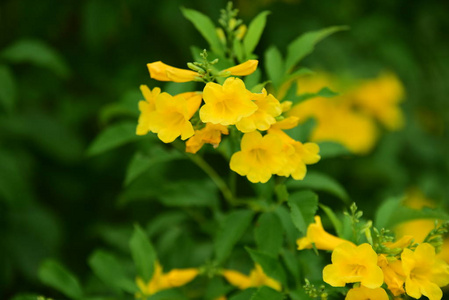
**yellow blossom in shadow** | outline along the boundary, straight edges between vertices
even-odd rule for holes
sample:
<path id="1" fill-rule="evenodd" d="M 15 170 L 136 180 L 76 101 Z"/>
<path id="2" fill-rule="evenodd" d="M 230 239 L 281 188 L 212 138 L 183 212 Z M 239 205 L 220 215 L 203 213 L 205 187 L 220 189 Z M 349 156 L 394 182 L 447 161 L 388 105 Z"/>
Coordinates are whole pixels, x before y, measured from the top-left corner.
<path id="1" fill-rule="evenodd" d="M 227 135 L 229 132 L 228 127 L 218 124 L 207 123 L 205 127 L 199 130 L 196 130 L 194 135 L 186 142 L 186 152 L 191 153 L 195 153 L 199 151 L 205 143 L 212 144 L 214 148 L 217 148 L 221 141 L 221 135 L 223 134 Z"/>
<path id="2" fill-rule="evenodd" d="M 249 276 L 248 276 L 237 271 L 231 270 L 226 270 L 222 271 L 222 274 L 229 283 L 235 286 L 240 289 L 246 289 L 252 287 L 268 286 L 280 292 L 282 288 L 280 283 L 274 279 L 267 276 L 260 265 L 256 264 L 254 269 L 250 272 Z"/>
<path id="3" fill-rule="evenodd" d="M 244 117 L 238 122 L 236 124 L 237 129 L 245 133 L 251 132 L 256 130 L 265 131 L 269 129 L 272 124 L 276 123 L 275 117 L 279 116 L 282 112 L 282 107 L 278 100 L 272 95 L 267 93 L 267 92 L 264 88 L 260 94 L 253 93 L 252 96 L 254 102 L 258 107 L 256 111 L 252 114 L 250 116 Z"/>
<path id="4" fill-rule="evenodd" d="M 331 234 L 325 231 L 322 225 L 320 216 L 316 215 L 314 219 L 315 219 L 315 223 L 310 224 L 307 229 L 307 233 L 306 236 L 297 240 L 298 250 L 308 249 L 312 249 L 312 242 L 318 250 L 334 250 L 338 246 L 343 243 L 352 243 Z"/>
<path id="5" fill-rule="evenodd" d="M 232 67 L 224 70 L 220 72 L 229 72 L 230 75 L 235 76 L 244 76 L 252 74 L 257 68 L 258 64 L 258 60 L 249 60 L 245 62 Z"/>
<path id="6" fill-rule="evenodd" d="M 155 100 L 155 110 L 148 114 L 148 124 L 151 131 L 158 134 L 158 138 L 165 143 L 169 143 L 174 141 L 179 136 L 184 140 L 190 137 L 195 133 L 192 125 L 189 121 L 195 109 L 198 109 L 198 99 L 201 100 L 198 96 L 191 96 L 188 100 L 181 94 L 174 97 L 166 93 L 160 93 Z"/>
<path id="7" fill-rule="evenodd" d="M 366 243 L 356 246 L 349 242 L 344 242 L 337 246 L 332 253 L 332 264 L 326 266 L 323 270 L 323 280 L 332 286 L 337 287 L 343 287 L 347 283 L 352 283 L 359 282 L 364 286 L 372 289 L 380 287 L 382 284 L 384 279 L 382 270 L 377 264 L 377 254 L 370 245 Z"/>
<path id="8" fill-rule="evenodd" d="M 245 134 L 244 135 L 241 141 L 241 150 L 233 154 L 230 161 L 230 169 L 243 176 L 247 176 L 248 180 L 254 183 L 260 182 L 265 183 L 271 178 L 272 174 L 277 174 L 285 162 L 285 158 L 282 154 L 283 149 L 281 141 L 277 135 L 269 133 L 262 137 L 262 135 L 257 131 Z"/>
<path id="9" fill-rule="evenodd" d="M 405 279 L 405 275 L 402 266 L 402 262 L 394 257 L 388 257 L 384 254 L 380 254 L 378 257 L 378 264 L 381 268 L 383 272 L 384 276 L 384 281 L 387 285 L 389 290 L 394 294 L 392 295 L 398 296 L 405 293 L 404 287 Z"/>
<path id="10" fill-rule="evenodd" d="M 283 153 L 286 159 L 285 159 L 284 163 L 276 174 L 280 176 L 286 176 L 284 177 L 292 176 L 296 180 L 300 180 L 304 179 L 307 170 L 306 165 L 311 164 L 317 163 L 320 159 L 319 152 L 319 146 L 314 143 L 302 143 L 293 139 L 281 130 L 275 129 L 270 129 L 269 134 L 277 135 L 282 142 L 283 149 Z"/>
<path id="11" fill-rule="evenodd" d="M 156 80 L 161 81 L 186 82 L 193 81 L 200 76 L 198 73 L 191 70 L 183 69 L 178 68 L 170 66 L 160 61 L 156 61 L 158 62 L 148 63 L 147 66 L 150 73 L 150 77 Z"/>
<path id="12" fill-rule="evenodd" d="M 350 96 L 356 105 L 365 112 L 374 117 L 389 130 L 396 130 L 402 128 L 404 123 L 404 119 L 402 111 L 399 104 L 404 98 L 404 89 L 397 76 L 392 73 L 384 73 L 375 79 L 367 80 L 358 86 L 355 90 L 351 92 Z"/>
<path id="13" fill-rule="evenodd" d="M 182 286 L 188 283 L 194 279 L 198 274 L 198 269 L 193 268 L 183 269 L 174 269 L 164 274 L 162 268 L 158 262 L 156 262 L 154 272 L 152 277 L 149 282 L 144 282 L 143 278 L 137 277 L 136 279 L 136 283 L 139 288 L 140 292 L 136 293 L 136 298 L 143 298 L 143 299 L 160 291 L 168 289 Z"/>
<path id="14" fill-rule="evenodd" d="M 138 124 L 136 130 L 136 135 L 145 135 L 151 130 L 149 125 L 150 121 L 149 117 L 152 112 L 155 111 L 155 101 L 157 97 L 161 92 L 160 88 L 156 87 L 152 91 L 145 85 L 140 85 L 140 89 L 146 101 L 139 101 L 139 105 L 140 115 L 138 120 Z"/>
<path id="15" fill-rule="evenodd" d="M 436 258 L 435 252 L 435 248 L 431 245 L 427 243 L 422 243 L 413 251 L 407 248 L 402 252 L 401 256 L 402 266 L 406 277 L 405 284 L 406 294 L 412 297 L 418 299 L 423 295 L 427 297 L 431 300 L 437 300 L 441 299 L 442 295 L 441 287 L 446 286 L 449 282 L 449 265 L 441 259 Z"/>
<path id="16" fill-rule="evenodd" d="M 362 286 L 354 288 L 353 288 L 349 290 L 345 298 L 345 300 L 389 300 L 388 294 L 386 292 L 383 288 L 376 288 L 372 289 Z"/>
<path id="17" fill-rule="evenodd" d="M 205 123 L 209 123 L 225 125 L 233 125 L 242 119 L 254 113 L 258 108 L 256 104 L 251 100 L 251 94 L 245 87 L 243 81 L 238 78 L 230 77 L 222 85 L 211 82 L 207 83 L 203 91 L 203 99 L 205 103 L 200 110 L 200 118 Z"/>

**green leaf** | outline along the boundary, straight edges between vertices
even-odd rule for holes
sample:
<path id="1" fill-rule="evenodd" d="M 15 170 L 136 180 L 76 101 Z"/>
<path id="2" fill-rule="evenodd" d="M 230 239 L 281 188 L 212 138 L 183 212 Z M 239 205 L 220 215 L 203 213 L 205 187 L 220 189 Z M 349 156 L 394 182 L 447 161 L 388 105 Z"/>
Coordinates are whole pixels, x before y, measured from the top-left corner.
<path id="1" fill-rule="evenodd" d="M 137 291 L 137 288 L 133 280 L 126 272 L 124 266 L 118 261 L 116 257 L 109 253 L 101 250 L 96 250 L 90 257 L 88 261 L 89 265 L 92 269 L 96 276 L 100 278 L 105 285 L 115 290 L 121 290 L 125 291 L 129 293 L 133 293 Z"/>
<path id="2" fill-rule="evenodd" d="M 268 11 L 263 11 L 253 19 L 249 26 L 246 34 L 243 40 L 243 44 L 245 51 L 247 60 L 249 58 L 255 49 L 260 39 L 266 24 L 266 19 L 270 12 Z"/>
<path id="3" fill-rule="evenodd" d="M 6 65 L 0 65 L 0 104 L 4 107 L 7 112 L 11 112 L 16 102 L 17 98 L 17 90 L 15 81 L 13 75 L 10 70 Z"/>
<path id="4" fill-rule="evenodd" d="M 94 156 L 113 149 L 131 142 L 136 141 L 143 138 L 135 134 L 137 124 L 133 122 L 123 122 L 121 123 L 112 125 L 108 127 L 96 137 L 89 147 L 87 151 L 87 156 Z"/>
<path id="5" fill-rule="evenodd" d="M 200 180 L 200 179 L 183 180 L 167 183 L 162 189 L 159 196 L 159 200 L 164 204 L 168 206 L 179 206 L 183 207 L 196 206 L 216 206 L 219 200 L 218 196 L 217 187 L 209 178 Z"/>
<path id="6" fill-rule="evenodd" d="M 318 208 L 318 196 L 310 190 L 304 190 L 306 191 L 301 191 L 290 194 L 288 202 L 291 210 L 291 216 L 292 220 L 295 225 L 304 236 L 306 234 L 308 225 L 313 222 L 314 217 Z"/>
<path id="7" fill-rule="evenodd" d="M 275 46 L 271 46 L 265 53 L 265 68 L 269 79 L 273 84 L 276 90 L 280 87 L 281 81 L 284 75 L 285 70 L 284 69 L 284 64 L 282 56 L 279 50 Z"/>
<path id="8" fill-rule="evenodd" d="M 309 118 L 303 123 L 291 129 L 285 130 L 285 131 L 289 136 L 295 140 L 299 141 L 304 142 L 308 141 L 310 136 L 312 132 L 316 126 L 316 120 L 313 118 Z"/>
<path id="9" fill-rule="evenodd" d="M 77 299 L 81 299 L 83 296 L 83 292 L 79 283 L 75 276 L 70 272 L 63 266 L 59 262 L 52 260 L 46 260 L 41 266 L 39 270 L 39 277 L 42 282 L 47 285 L 61 292 L 65 295 L 70 298 Z"/>
<path id="10" fill-rule="evenodd" d="M 341 237 L 343 234 L 343 227 L 342 223 L 335 214 L 332 210 L 332 209 L 327 206 L 323 205 L 324 204 L 319 204 L 319 206 L 326 214 L 332 223 L 337 233 L 337 235 Z"/>
<path id="11" fill-rule="evenodd" d="M 230 254 L 234 246 L 241 237 L 248 227 L 253 217 L 253 212 L 249 210 L 235 210 L 225 217 L 225 218 L 221 224 L 220 229 L 216 237 L 214 244 L 215 253 L 217 262 L 222 263 Z"/>
<path id="12" fill-rule="evenodd" d="M 255 292 L 251 298 L 251 300 L 280 300 L 284 299 L 283 294 L 271 288 L 266 286 L 262 286 Z"/>
<path id="13" fill-rule="evenodd" d="M 139 276 L 143 278 L 145 282 L 149 281 L 152 278 L 154 270 L 154 266 L 157 258 L 156 253 L 146 234 L 139 225 L 135 225 L 134 232 L 129 242 L 131 252 L 133 259 L 138 271 Z"/>
<path id="14" fill-rule="evenodd" d="M 237 57 L 238 62 L 241 63 L 245 62 L 245 56 L 244 49 L 242 43 L 242 42 L 237 39 L 235 39 L 233 43 L 233 50 Z"/>
<path id="15" fill-rule="evenodd" d="M 286 282 L 286 276 L 285 272 L 280 263 L 277 259 L 268 254 L 245 247 L 254 262 L 260 265 L 266 275 L 278 281 L 284 286 Z"/>
<path id="16" fill-rule="evenodd" d="M 156 146 L 152 150 L 150 156 L 146 155 L 140 152 L 136 152 L 128 165 L 126 173 L 124 185 L 127 186 L 137 178 L 155 165 L 158 164 L 186 157 L 178 151 L 167 151 L 161 147 Z"/>
<path id="17" fill-rule="evenodd" d="M 223 47 L 217 35 L 214 23 L 211 21 L 209 17 L 193 9 L 181 8 L 182 13 L 188 20 L 192 22 L 195 27 L 201 34 L 206 40 L 209 44 L 213 52 L 219 55 L 223 55 Z"/>
<path id="18" fill-rule="evenodd" d="M 278 206 L 274 212 L 277 214 L 281 222 L 288 241 L 290 245 L 290 247 L 295 247 L 296 249 L 296 241 L 299 236 L 298 232 L 296 228 L 291 219 L 290 214 L 287 208 L 283 206 Z"/>
<path id="19" fill-rule="evenodd" d="M 256 224 L 255 231 L 255 240 L 259 250 L 275 256 L 277 256 L 282 246 L 283 240 L 283 229 L 282 224 L 278 216 L 274 213 L 270 212 L 266 212 L 261 214 Z"/>
<path id="20" fill-rule="evenodd" d="M 60 55 L 53 49 L 45 43 L 38 40 L 24 39 L 16 42 L 1 52 L 0 57 L 12 63 L 29 63 L 41 67 L 47 68 L 51 70 L 61 77 L 66 77 L 70 74 L 68 66 Z"/>
<path id="21" fill-rule="evenodd" d="M 133 89 L 126 92 L 121 98 L 119 102 L 115 102 L 107 105 L 101 109 L 99 118 L 102 125 L 109 123 L 115 119 L 126 117 L 134 119 L 137 119 L 139 115 L 137 100 L 143 98 L 139 90 Z"/>
<path id="22" fill-rule="evenodd" d="M 287 50 L 286 65 L 286 69 L 290 70 L 304 58 L 304 57 L 313 52 L 315 45 L 322 40 L 333 33 L 343 30 L 347 30 L 349 28 L 345 26 L 335 26 L 316 31 L 308 32 L 303 34 L 289 44 Z"/>
<path id="23" fill-rule="evenodd" d="M 296 96 L 293 101 L 293 104 L 296 104 L 306 100 L 318 97 L 330 98 L 340 95 L 327 87 L 323 87 L 321 90 L 316 93 L 307 93 Z"/>
<path id="24" fill-rule="evenodd" d="M 256 289 L 254 288 L 249 288 L 232 295 L 229 299 L 230 300 L 246 300 L 250 299 L 250 298 L 256 291 Z"/>
<path id="25" fill-rule="evenodd" d="M 421 210 L 417 210 L 401 205 L 401 198 L 390 198 L 383 202 L 383 203 L 378 209 L 376 213 L 374 226 L 377 228 L 390 228 L 403 222 L 419 219 L 446 220 L 449 220 L 449 216 L 444 210 L 438 209 L 431 209 L 426 207 Z"/>
<path id="26" fill-rule="evenodd" d="M 300 284 L 299 283 L 301 279 L 300 274 L 300 266 L 295 254 L 297 252 L 295 248 L 294 252 L 284 249 L 283 250 L 281 254 L 282 258 L 283 258 L 284 264 L 287 268 L 287 269 L 293 276 L 296 284 Z"/>
<path id="27" fill-rule="evenodd" d="M 303 180 L 289 180 L 287 183 L 287 187 L 290 189 L 310 189 L 320 191 L 324 191 L 331 194 L 335 196 L 344 202 L 349 204 L 349 197 L 346 191 L 336 180 L 329 176 L 323 173 L 317 172 L 309 171 Z"/>
<path id="28" fill-rule="evenodd" d="M 256 71 L 249 75 L 244 77 L 244 82 L 247 89 L 252 91 L 253 89 L 254 88 L 259 85 L 260 80 L 261 82 L 262 73 L 260 69 L 256 69 Z"/>
<path id="29" fill-rule="evenodd" d="M 351 152 L 343 145 L 339 143 L 335 142 L 328 141 L 326 142 L 320 142 L 316 143 L 318 144 L 320 148 L 320 152 L 319 153 L 321 157 L 321 159 L 331 158 L 346 155 L 351 155 Z"/>

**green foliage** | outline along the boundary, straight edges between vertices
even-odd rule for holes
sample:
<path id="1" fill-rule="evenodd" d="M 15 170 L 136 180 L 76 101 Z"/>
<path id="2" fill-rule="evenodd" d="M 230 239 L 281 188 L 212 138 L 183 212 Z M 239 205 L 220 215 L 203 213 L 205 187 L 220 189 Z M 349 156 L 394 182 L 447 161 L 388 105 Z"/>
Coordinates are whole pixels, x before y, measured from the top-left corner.
<path id="1" fill-rule="evenodd" d="M 72 274 L 64 267 L 56 261 L 52 260 L 46 260 L 42 265 L 39 271 L 39 277 L 41 281 L 45 284 L 54 288 L 58 290 L 68 297 L 75 299 L 83 299 L 83 292 L 79 283 L 76 277 Z"/>
<path id="2" fill-rule="evenodd" d="M 15 81 L 13 75 L 8 67 L 4 65 L 0 65 L 0 103 L 3 107 L 6 112 L 11 112 L 17 100 L 17 89 Z"/>
<path id="3" fill-rule="evenodd" d="M 255 250 L 248 248 L 246 248 L 251 257 L 253 261 L 261 266 L 265 274 L 272 278 L 276 279 L 278 281 L 282 284 L 285 284 L 287 281 L 286 273 L 281 264 L 275 257 L 260 251 Z"/>
<path id="4" fill-rule="evenodd" d="M 273 84 L 277 88 L 280 84 L 285 71 L 283 65 L 283 59 L 281 54 L 279 50 L 275 46 L 271 46 L 265 53 L 264 60 L 266 72 L 269 79 Z"/>
<path id="5" fill-rule="evenodd" d="M 155 267 L 155 263 L 157 258 L 156 253 L 154 249 L 145 232 L 137 225 L 136 225 L 132 236 L 129 243 L 130 248 L 133 259 L 139 274 L 145 282 L 149 281 L 152 277 Z"/>
<path id="6" fill-rule="evenodd" d="M 313 222 L 313 219 L 318 208 L 318 196 L 311 191 L 305 190 L 292 193 L 289 198 L 288 202 L 291 212 L 291 218 L 293 222 L 299 231 L 304 235 L 306 234 L 308 225 Z"/>
<path id="7" fill-rule="evenodd" d="M 251 300 L 280 300 L 284 299 L 283 295 L 279 292 L 274 290 L 271 288 L 264 286 L 262 286 L 255 292 L 251 298 Z"/>
<path id="8" fill-rule="evenodd" d="M 248 30 L 243 40 L 243 44 L 246 54 L 247 59 L 250 59 L 252 54 L 260 40 L 263 31 L 265 27 L 267 16 L 271 13 L 268 11 L 262 11 L 259 15 L 255 17 L 249 25 Z"/>
<path id="9" fill-rule="evenodd" d="M 255 231 L 255 240 L 259 250 L 265 252 L 274 256 L 277 256 L 282 246 L 283 242 L 283 230 L 281 222 L 276 214 L 272 212 L 267 212 L 262 214 L 261 214 L 257 221 Z"/>

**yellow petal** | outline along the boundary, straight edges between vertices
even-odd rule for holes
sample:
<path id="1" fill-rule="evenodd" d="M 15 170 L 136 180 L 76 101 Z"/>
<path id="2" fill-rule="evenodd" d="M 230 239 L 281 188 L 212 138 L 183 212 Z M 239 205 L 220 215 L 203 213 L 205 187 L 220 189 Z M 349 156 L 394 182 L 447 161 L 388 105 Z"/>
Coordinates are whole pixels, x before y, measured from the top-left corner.
<path id="1" fill-rule="evenodd" d="M 187 269 L 174 269 L 164 275 L 166 277 L 170 287 L 177 287 L 182 286 L 188 283 L 194 279 L 198 274 L 198 269 L 194 268 L 191 268 Z"/>
<path id="2" fill-rule="evenodd" d="M 161 81 L 166 81 L 183 82 L 192 81 L 199 76 L 196 72 L 190 70 L 177 68 L 168 65 L 161 62 L 162 61 L 156 61 L 158 62 L 148 63 L 147 65 L 151 78 Z"/>
<path id="3" fill-rule="evenodd" d="M 248 61 L 230 68 L 224 70 L 221 72 L 230 72 L 230 75 L 239 76 L 244 76 L 252 74 L 257 68 L 258 62 L 257 60 L 248 60 Z"/>
<path id="4" fill-rule="evenodd" d="M 248 276 L 237 271 L 231 270 L 225 270 L 221 273 L 229 283 L 239 288 L 240 289 L 246 289 L 250 287 L 251 286 L 251 282 L 249 277 Z"/>
<path id="5" fill-rule="evenodd" d="M 367 299 L 374 300 L 387 300 L 389 299 L 388 295 L 384 289 L 380 288 L 372 289 L 362 286 L 349 290 L 346 296 L 345 300 L 363 300 Z"/>
<path id="6" fill-rule="evenodd" d="M 344 280 L 342 280 L 340 269 L 336 266 L 331 264 L 332 265 L 327 265 L 323 270 L 323 281 L 334 287 L 344 287 L 346 283 Z"/>

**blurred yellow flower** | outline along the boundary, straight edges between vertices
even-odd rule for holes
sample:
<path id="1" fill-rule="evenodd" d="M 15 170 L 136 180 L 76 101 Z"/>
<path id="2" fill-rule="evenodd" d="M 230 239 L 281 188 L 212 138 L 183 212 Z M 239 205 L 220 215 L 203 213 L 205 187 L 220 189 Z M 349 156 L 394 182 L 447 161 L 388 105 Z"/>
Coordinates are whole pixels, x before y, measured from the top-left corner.
<path id="1" fill-rule="evenodd" d="M 437 300 L 441 299 L 442 295 L 441 287 L 446 286 L 449 282 L 449 265 L 440 259 L 436 258 L 435 252 L 435 248 L 431 245 L 427 243 L 422 243 L 413 251 L 407 248 L 402 252 L 401 256 L 402 266 L 406 277 L 405 284 L 406 294 L 412 297 L 418 299 L 423 295 L 427 297 L 431 300 Z"/>
<path id="2" fill-rule="evenodd" d="M 272 174 L 278 173 L 284 164 L 285 158 L 282 154 L 283 149 L 281 141 L 277 135 L 269 133 L 262 137 L 262 135 L 257 131 L 245 134 L 244 135 L 241 141 L 241 150 L 233 154 L 231 158 L 230 165 L 231 170 L 232 170 L 243 176 L 247 176 L 248 180 L 254 183 L 260 182 L 265 183 L 271 178 Z"/>
<path id="3" fill-rule="evenodd" d="M 405 293 L 404 287 L 405 279 L 405 275 L 403 270 L 401 261 L 393 257 L 388 257 L 381 253 L 378 257 L 378 264 L 381 268 L 383 272 L 384 276 L 384 280 L 387 285 L 389 290 L 394 294 L 392 295 L 398 296 Z"/>
<path id="4" fill-rule="evenodd" d="M 186 284 L 193 280 L 198 274 L 198 269 L 193 268 L 183 269 L 174 269 L 164 274 L 162 268 L 158 262 L 156 262 L 154 272 L 152 277 L 149 282 L 145 283 L 143 279 L 139 277 L 136 278 L 136 283 L 139 288 L 140 292 L 136 293 L 136 298 L 140 299 L 145 299 L 149 296 L 163 290 L 181 286 Z"/>
<path id="5" fill-rule="evenodd" d="M 185 82 L 193 81 L 200 76 L 198 73 L 191 70 L 176 68 L 163 63 L 160 61 L 156 61 L 158 62 L 148 63 L 147 66 L 150 73 L 150 77 L 156 80 L 162 81 Z"/>
<path id="6" fill-rule="evenodd" d="M 195 153 L 199 151 L 205 143 L 212 144 L 214 148 L 218 147 L 221 141 L 221 135 L 224 134 L 226 135 L 229 134 L 228 127 L 218 124 L 207 123 L 205 127 L 199 130 L 196 130 L 194 135 L 186 142 L 186 152 L 191 153 Z"/>
<path id="7" fill-rule="evenodd" d="M 268 286 L 280 292 L 282 288 L 280 283 L 274 279 L 267 276 L 260 265 L 256 264 L 254 269 L 250 272 L 249 276 L 248 276 L 237 271 L 231 270 L 226 270 L 222 271 L 222 274 L 229 283 L 243 290 L 252 287 Z"/>
<path id="8" fill-rule="evenodd" d="M 141 101 L 138 103 L 139 109 L 141 113 L 138 120 L 138 124 L 136 130 L 136 135 L 146 135 L 150 131 L 149 120 L 149 116 L 155 109 L 155 101 L 157 97 L 161 92 L 160 88 L 156 87 L 152 91 L 145 85 L 140 85 L 140 89 L 146 101 Z"/>
<path id="9" fill-rule="evenodd" d="M 356 246 L 349 242 L 344 242 L 337 246 L 332 253 L 332 264 L 326 266 L 323 270 L 323 280 L 332 286 L 337 287 L 343 287 L 347 283 L 359 282 L 364 286 L 372 289 L 380 287 L 382 284 L 384 279 L 382 270 L 377 264 L 377 254 L 370 245 L 366 243 Z"/>
<path id="10" fill-rule="evenodd" d="M 200 110 L 200 118 L 205 123 L 209 123 L 225 125 L 233 125 L 242 119 L 254 113 L 258 108 L 256 104 L 251 100 L 251 94 L 245 87 L 243 81 L 238 78 L 230 77 L 221 85 L 211 82 L 207 83 L 203 91 L 203 98 L 205 103 Z"/>
<path id="11" fill-rule="evenodd" d="M 345 298 L 345 300 L 368 300 L 366 299 L 373 300 L 389 300 L 388 294 L 386 292 L 383 288 L 376 288 L 372 289 L 362 286 L 358 287 L 356 287 L 349 290 Z"/>
<path id="12" fill-rule="evenodd" d="M 224 70 L 220 72 L 229 72 L 230 75 L 235 76 L 244 76 L 252 74 L 257 68 L 258 64 L 258 60 L 249 60 L 245 62 L 232 67 Z"/>
<path id="13" fill-rule="evenodd" d="M 315 244 L 315 247 L 319 250 L 334 250 L 338 246 L 343 243 L 352 243 L 331 234 L 325 231 L 322 225 L 320 216 L 316 215 L 315 218 L 315 223 L 310 224 L 307 229 L 307 234 L 305 237 L 297 239 L 298 250 L 308 249 L 312 249 L 312 244 Z"/>
<path id="14" fill-rule="evenodd" d="M 279 102 L 273 95 L 267 93 L 267 92 L 264 88 L 260 94 L 252 93 L 252 98 L 257 106 L 257 110 L 252 114 L 246 117 L 244 117 L 239 121 L 236 124 L 237 129 L 245 133 L 251 132 L 256 130 L 265 131 L 269 129 L 272 124 L 276 123 L 275 117 L 279 116 L 282 112 L 281 104 Z"/>

